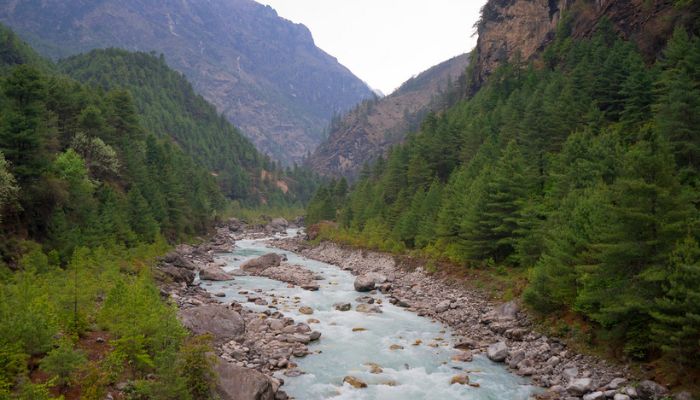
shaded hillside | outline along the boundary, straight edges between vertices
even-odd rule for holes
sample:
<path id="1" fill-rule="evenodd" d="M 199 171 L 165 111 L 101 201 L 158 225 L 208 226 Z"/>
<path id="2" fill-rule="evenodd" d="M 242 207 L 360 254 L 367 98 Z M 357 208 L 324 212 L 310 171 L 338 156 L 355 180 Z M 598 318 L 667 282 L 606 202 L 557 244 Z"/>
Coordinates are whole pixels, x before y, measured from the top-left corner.
<path id="1" fill-rule="evenodd" d="M 406 82 L 392 94 L 386 97 L 363 102 L 350 112 L 332 123 L 329 138 L 313 153 L 308 162 L 312 169 L 320 174 L 337 177 L 342 176 L 350 178 L 356 177 L 363 165 L 372 162 L 379 156 L 384 156 L 391 146 L 402 142 L 408 133 L 417 129 L 423 119 L 429 112 L 444 109 L 451 101 L 449 95 L 457 92 L 455 88 L 465 72 L 470 57 L 467 53 L 437 65 Z"/>
<path id="2" fill-rule="evenodd" d="M 260 150 L 286 163 L 298 161 L 320 142 L 323 130 L 332 115 L 345 111 L 363 99 L 371 96 L 370 89 L 335 59 L 316 47 L 307 28 L 278 17 L 274 10 L 250 0 L 169 1 L 157 2 L 137 0 L 116 1 L 50 0 L 46 1 L 14 0 L 0 4 L 0 21 L 9 25 L 44 54 L 56 58 L 70 55 L 101 47 L 120 47 L 128 50 L 155 51 L 164 54 L 169 64 L 185 74 L 199 92 L 248 136 Z"/>

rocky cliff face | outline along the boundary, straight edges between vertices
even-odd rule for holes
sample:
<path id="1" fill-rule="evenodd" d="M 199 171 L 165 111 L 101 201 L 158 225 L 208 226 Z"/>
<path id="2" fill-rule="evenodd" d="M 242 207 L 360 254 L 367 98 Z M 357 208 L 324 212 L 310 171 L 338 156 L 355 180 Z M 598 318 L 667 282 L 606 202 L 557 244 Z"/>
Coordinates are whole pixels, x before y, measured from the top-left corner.
<path id="1" fill-rule="evenodd" d="M 307 27 L 280 18 L 273 9 L 250 0 L 10 0 L 0 2 L 0 21 L 11 27 L 45 55 L 58 58 L 102 47 L 119 47 L 130 50 L 163 52 L 169 64 L 186 75 L 200 93 L 244 132 L 261 150 L 286 163 L 298 161 L 321 141 L 323 130 L 333 114 L 346 111 L 363 99 L 372 96 L 370 89 L 335 59 L 316 47 Z"/>
<path id="2" fill-rule="evenodd" d="M 386 153 L 392 145 L 402 142 L 408 132 L 417 129 L 424 116 L 431 111 L 443 109 L 449 102 L 450 91 L 464 74 L 470 59 L 469 55 L 465 54 L 454 58 L 432 68 L 405 83 L 394 93 L 386 97 L 365 102 L 332 124 L 329 138 L 313 153 L 308 162 L 315 171 L 325 176 L 355 178 L 364 164 Z"/>
<path id="3" fill-rule="evenodd" d="M 636 42 L 647 56 L 652 58 L 660 51 L 676 25 L 687 16 L 673 5 L 674 0 L 489 0 L 484 7 L 481 20 L 478 24 L 479 39 L 476 50 L 477 54 L 473 77 L 474 89 L 481 85 L 498 66 L 517 57 L 524 61 L 536 59 L 540 53 L 555 37 L 556 29 L 563 15 L 567 13 L 571 16 L 573 37 L 584 37 L 591 34 L 600 20 L 605 17 L 609 19 L 617 31 L 625 38 Z"/>

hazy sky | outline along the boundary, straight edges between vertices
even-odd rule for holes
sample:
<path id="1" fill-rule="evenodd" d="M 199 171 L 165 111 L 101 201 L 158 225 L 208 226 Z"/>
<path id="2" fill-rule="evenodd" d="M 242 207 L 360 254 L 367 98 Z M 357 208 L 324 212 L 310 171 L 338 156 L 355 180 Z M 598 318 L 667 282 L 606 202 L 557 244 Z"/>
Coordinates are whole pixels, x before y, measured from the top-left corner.
<path id="1" fill-rule="evenodd" d="M 470 51 L 476 44 L 473 26 L 479 16 L 480 9 L 486 0 L 256 0 L 275 8 L 279 15 L 292 21 L 302 23 L 310 28 L 317 46 L 334 56 L 343 64 L 372 87 L 388 94 L 414 75 L 454 56 Z"/>

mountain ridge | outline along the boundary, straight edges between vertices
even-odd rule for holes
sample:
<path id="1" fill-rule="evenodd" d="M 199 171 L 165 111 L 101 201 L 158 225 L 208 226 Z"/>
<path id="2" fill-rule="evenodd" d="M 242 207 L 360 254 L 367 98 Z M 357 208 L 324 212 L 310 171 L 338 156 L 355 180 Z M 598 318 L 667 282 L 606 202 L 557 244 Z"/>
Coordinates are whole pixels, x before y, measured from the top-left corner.
<path id="1" fill-rule="evenodd" d="M 28 0 L 14 0 L 0 7 L 0 22 L 5 22 L 42 53 L 53 58 L 69 56 L 97 48 L 118 47 L 126 50 L 163 53 L 171 66 L 186 75 L 200 93 L 254 142 L 258 149 L 287 165 L 298 162 L 321 141 L 323 129 L 332 115 L 346 110 L 372 94 L 370 88 L 333 57 L 317 47 L 308 28 L 279 17 L 273 9 L 250 0 L 169 1 L 157 4 L 139 0 L 90 2 L 81 0 L 35 2 Z"/>
<path id="2" fill-rule="evenodd" d="M 373 162 L 378 156 L 385 156 L 392 146 L 402 142 L 409 132 L 417 129 L 421 121 L 428 113 L 441 110 L 455 99 L 450 100 L 462 89 L 451 89 L 452 83 L 458 83 L 463 78 L 470 60 L 470 54 L 464 54 L 452 58 L 428 69 L 405 82 L 390 95 L 365 101 L 346 114 L 332 122 L 328 139 L 317 148 L 306 162 L 317 173 L 328 176 L 354 179 L 365 164 Z"/>

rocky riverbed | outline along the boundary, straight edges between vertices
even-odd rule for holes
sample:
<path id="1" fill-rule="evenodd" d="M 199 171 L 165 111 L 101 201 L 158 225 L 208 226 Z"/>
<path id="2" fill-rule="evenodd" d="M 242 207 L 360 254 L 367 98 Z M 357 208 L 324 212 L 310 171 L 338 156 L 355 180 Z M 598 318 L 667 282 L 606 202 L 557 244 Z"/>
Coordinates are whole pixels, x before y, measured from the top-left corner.
<path id="1" fill-rule="evenodd" d="M 503 363 L 516 374 L 527 377 L 548 391 L 538 396 L 550 399 L 661 399 L 669 391 L 650 381 L 634 382 L 627 370 L 595 358 L 576 354 L 560 341 L 535 333 L 528 317 L 515 302 L 494 305 L 477 292 L 468 290 L 464 286 L 438 279 L 428 274 L 420 267 L 399 265 L 391 255 L 346 248 L 330 243 L 312 247 L 298 237 L 272 240 L 271 245 L 317 260 L 336 265 L 356 275 L 355 289 L 366 294 L 357 298 L 358 305 L 367 308 L 364 312 L 381 312 L 381 308 L 374 304 L 374 293 L 383 293 L 391 303 L 451 327 L 455 336 L 455 347 L 461 349 L 460 357 L 471 360 L 472 356 L 482 354 L 494 361 Z M 209 332 L 213 335 L 220 360 L 218 368 L 221 379 L 218 390 L 223 399 L 284 399 L 288 396 L 280 388 L 286 378 L 303 374 L 294 361 L 311 353 L 308 347 L 322 336 L 313 326 L 318 322 L 311 314 L 305 322 L 296 322 L 279 311 L 294 306 L 304 315 L 300 299 L 253 291 L 237 294 L 246 300 L 236 301 L 221 298 L 226 294 L 204 290 L 216 282 L 218 288 L 232 288 L 235 277 L 224 271 L 225 264 L 215 255 L 232 250 L 237 240 L 262 237 L 287 230 L 286 220 L 254 229 L 246 228 L 235 219 L 219 229 L 211 240 L 199 246 L 180 246 L 172 253 L 163 258 L 158 270 L 163 282 L 162 291 L 178 305 L 182 322 L 195 333 Z M 301 266 L 289 263 L 280 256 L 269 255 L 243 265 L 240 270 L 247 274 L 266 277 L 311 291 L 318 290 L 319 275 Z M 336 310 L 345 310 L 349 304 L 335 304 Z M 674 397 L 685 400 L 690 398 L 686 392 Z M 198 275 L 215 281 L 199 281 Z"/>
<path id="2" fill-rule="evenodd" d="M 327 242 L 314 247 L 299 239 L 279 239 L 272 242 L 273 246 L 298 253 L 306 257 L 336 265 L 357 275 L 355 286 L 359 291 L 380 291 L 389 295 L 392 303 L 405 307 L 419 315 L 434 319 L 451 327 L 459 338 L 456 347 L 478 354 L 484 354 L 493 361 L 505 363 L 511 371 L 522 376 L 530 377 L 535 383 L 548 390 L 537 397 L 544 399 L 590 400 L 611 399 L 617 400 L 636 399 L 646 400 L 668 398 L 669 392 L 666 388 L 652 381 L 635 381 L 627 367 L 611 364 L 599 358 L 578 354 L 568 349 L 565 343 L 555 338 L 544 336 L 535 331 L 529 318 L 516 302 L 496 304 L 486 300 L 484 295 L 476 291 L 466 289 L 464 285 L 437 278 L 427 273 L 423 267 L 398 265 L 393 255 L 350 248 Z M 687 392 L 675 394 L 674 399 L 685 400 L 692 398 Z"/>

